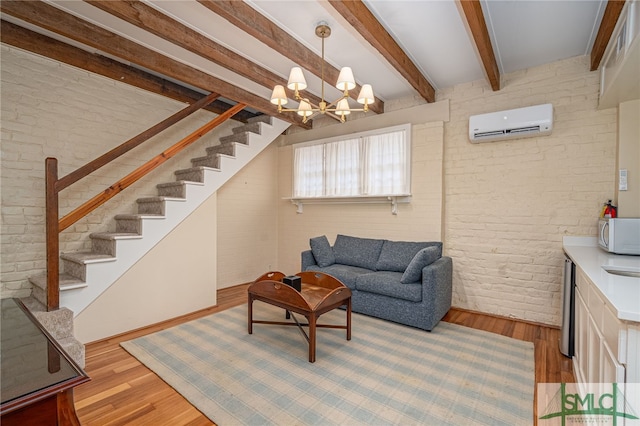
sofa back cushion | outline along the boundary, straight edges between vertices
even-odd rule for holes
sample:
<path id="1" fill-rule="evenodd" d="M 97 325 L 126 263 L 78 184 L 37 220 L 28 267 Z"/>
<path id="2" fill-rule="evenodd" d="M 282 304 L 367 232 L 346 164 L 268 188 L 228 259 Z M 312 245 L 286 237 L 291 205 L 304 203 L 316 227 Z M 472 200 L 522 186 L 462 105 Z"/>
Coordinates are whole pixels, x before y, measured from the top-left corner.
<path id="1" fill-rule="evenodd" d="M 313 256 L 315 259 L 318 266 L 322 267 L 326 267 L 331 265 L 335 263 L 335 258 L 334 253 L 326 236 L 325 235 L 317 237 L 310 239 L 310 245 Z"/>
<path id="2" fill-rule="evenodd" d="M 333 248 L 335 259 L 335 263 L 359 267 L 374 270 L 380 254 L 384 240 L 373 239 L 354 237 L 338 234 L 335 242 Z"/>
<path id="3" fill-rule="evenodd" d="M 376 270 L 385 271 L 404 272 L 407 268 L 412 260 L 419 251 L 424 248 L 434 246 L 441 251 L 442 247 L 442 242 L 417 242 L 391 241 L 385 240 L 378 260 L 376 264 Z"/>
<path id="4" fill-rule="evenodd" d="M 402 276 L 400 282 L 404 284 L 413 283 L 421 280 L 422 276 L 422 270 L 424 267 L 429 265 L 442 257 L 442 247 L 431 246 L 420 250 L 414 257 Z"/>

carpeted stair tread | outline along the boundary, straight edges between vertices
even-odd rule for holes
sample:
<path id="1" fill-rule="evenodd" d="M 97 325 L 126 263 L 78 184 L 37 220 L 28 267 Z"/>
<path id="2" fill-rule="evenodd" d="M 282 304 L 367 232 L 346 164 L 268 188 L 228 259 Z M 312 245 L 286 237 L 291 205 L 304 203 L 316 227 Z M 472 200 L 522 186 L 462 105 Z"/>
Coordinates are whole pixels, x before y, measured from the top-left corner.
<path id="1" fill-rule="evenodd" d="M 171 186 L 190 185 L 205 185 L 201 182 L 191 182 L 187 180 L 178 180 L 174 182 L 170 182 L 160 183 L 156 185 L 156 188 L 166 188 Z"/>
<path id="2" fill-rule="evenodd" d="M 73 337 L 70 337 L 62 339 L 57 340 L 57 341 L 68 356 L 76 362 L 80 368 L 85 369 L 85 347 L 83 344 Z"/>
<path id="3" fill-rule="evenodd" d="M 166 218 L 162 215 L 152 214 L 121 214 L 114 216 L 115 220 L 132 220 L 153 219 L 162 219 Z"/>
<path id="4" fill-rule="evenodd" d="M 46 308 L 44 304 L 43 304 L 32 296 L 27 297 L 21 299 L 21 300 L 28 310 L 33 313 L 38 312 L 46 312 Z"/>
<path id="5" fill-rule="evenodd" d="M 213 155 L 208 155 L 192 158 L 191 161 L 192 163 L 201 160 L 205 160 L 215 158 L 215 154 Z"/>
<path id="6" fill-rule="evenodd" d="M 59 283 L 61 290 L 68 289 L 86 287 L 86 283 L 79 279 L 68 274 L 63 273 L 59 275 Z M 29 278 L 29 281 L 33 284 L 37 286 L 41 289 L 46 289 L 47 278 L 46 275 L 37 275 Z"/>
<path id="7" fill-rule="evenodd" d="M 69 337 L 73 338 L 73 311 L 63 307 L 53 311 L 46 311 L 46 309 L 39 310 L 37 309 L 32 309 L 28 305 L 28 308 L 38 320 L 52 336 L 56 340 L 69 338 Z"/>
<path id="8" fill-rule="evenodd" d="M 117 241 L 130 240 L 138 240 L 143 238 L 141 234 L 136 232 L 124 232 L 108 232 L 94 233 L 90 234 L 91 243 L 92 243 L 91 251 L 116 257 L 117 249 Z"/>
<path id="9" fill-rule="evenodd" d="M 205 184 L 201 182 L 183 181 L 176 181 L 174 182 L 169 182 L 158 184 L 157 183 L 156 188 L 164 188 L 177 187 L 187 185 L 197 185 L 202 186 Z"/>
<path id="10" fill-rule="evenodd" d="M 80 264 L 95 263 L 113 261 L 117 259 L 114 256 L 98 253 L 91 251 L 84 251 L 80 252 L 70 252 L 61 254 L 61 259 L 69 261 Z"/>
<path id="11" fill-rule="evenodd" d="M 117 221 L 119 219 L 128 220 L 149 219 L 160 219 L 164 218 L 164 217 L 160 215 L 150 214 L 143 214 L 133 213 L 131 214 L 119 214 L 114 217 Z"/>
<path id="12" fill-rule="evenodd" d="M 100 233 L 91 233 L 90 238 L 98 239 L 113 240 L 137 239 L 142 238 L 140 234 L 135 233 L 121 232 L 115 232 L 111 233 L 107 232 L 102 232 Z"/>
<path id="13" fill-rule="evenodd" d="M 255 122 L 253 123 L 249 123 L 245 125 L 232 128 L 232 131 L 235 135 L 236 133 L 251 132 L 257 134 L 261 134 L 261 130 L 262 122 Z"/>
<path id="14" fill-rule="evenodd" d="M 191 160 L 194 167 L 202 166 L 206 167 L 210 167 L 216 170 L 221 170 L 220 167 L 211 167 L 214 166 L 218 166 L 220 163 L 220 158 L 224 157 L 229 158 L 235 158 L 235 155 L 222 152 L 217 152 L 209 153 L 208 151 L 208 155 L 202 157 L 198 157 Z"/>
<path id="15" fill-rule="evenodd" d="M 202 166 L 206 167 L 210 167 L 220 169 L 219 164 L 220 164 L 219 155 L 215 154 L 210 154 L 212 155 L 208 155 L 191 159 L 191 162 L 194 167 Z"/>
<path id="16" fill-rule="evenodd" d="M 219 171 L 219 169 L 203 166 L 198 166 L 196 167 L 189 167 L 191 168 L 177 170 L 175 173 L 185 172 L 198 171 L 206 170 Z"/>
<path id="17" fill-rule="evenodd" d="M 203 172 L 207 170 L 214 171 L 222 171 L 219 169 L 210 167 L 202 166 L 195 166 L 197 167 L 192 167 L 185 169 L 178 170 L 174 172 L 175 175 L 192 173 Z M 202 181 L 196 181 L 186 180 L 189 182 L 194 182 L 199 183 Z"/>
<path id="18" fill-rule="evenodd" d="M 74 337 L 73 318 L 73 312 L 65 307 L 52 311 L 47 311 L 45 305 L 32 296 L 20 299 L 37 320 L 58 343 L 69 356 L 83 369 L 85 365 L 85 346 Z"/>
<path id="19" fill-rule="evenodd" d="M 167 201 L 183 201 L 186 199 L 182 198 L 175 197 L 161 196 L 153 196 L 149 197 L 145 197 L 139 198 L 135 201 L 138 203 L 151 203 Z"/>
<path id="20" fill-rule="evenodd" d="M 257 116 L 251 117 L 246 121 L 249 123 L 253 123 L 260 122 L 268 124 L 272 124 L 272 117 L 268 115 L 264 114 L 262 114 Z"/>
<path id="21" fill-rule="evenodd" d="M 236 157 L 236 147 L 238 144 L 234 142 L 229 142 L 231 143 L 227 143 L 216 145 L 206 148 L 207 155 L 213 155 L 224 154 L 231 157 Z"/>
<path id="22" fill-rule="evenodd" d="M 179 180 L 174 182 L 169 182 L 158 184 L 156 186 L 159 196 L 164 196 L 180 198 L 186 198 L 187 194 L 187 186 L 192 185 L 204 186 L 204 182 L 192 182 L 184 180 Z"/>
<path id="23" fill-rule="evenodd" d="M 235 142 L 247 145 L 249 142 L 249 138 L 252 133 L 250 132 L 243 132 L 241 133 L 237 133 L 219 138 L 220 142 L 224 144 L 225 143 Z"/>

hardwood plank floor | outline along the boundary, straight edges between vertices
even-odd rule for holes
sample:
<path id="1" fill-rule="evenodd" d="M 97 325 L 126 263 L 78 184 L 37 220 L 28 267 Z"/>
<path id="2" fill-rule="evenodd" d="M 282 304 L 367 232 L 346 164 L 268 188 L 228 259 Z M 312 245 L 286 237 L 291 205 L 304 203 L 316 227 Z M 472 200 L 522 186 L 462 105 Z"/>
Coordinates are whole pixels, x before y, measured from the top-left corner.
<path id="1" fill-rule="evenodd" d="M 76 388 L 74 394 L 76 410 L 82 425 L 140 425 L 169 426 L 186 425 L 193 426 L 214 424 L 157 376 L 119 346 L 120 342 L 148 334 L 239 305 L 246 303 L 246 285 L 218 290 L 217 306 L 138 330 L 86 345 L 86 371 L 93 380 Z M 559 353 L 558 346 L 559 330 L 550 327 L 453 308 L 445 317 L 445 321 L 500 334 L 522 340 L 533 342 L 535 349 L 535 383 L 554 382 L 574 382 L 571 361 Z"/>

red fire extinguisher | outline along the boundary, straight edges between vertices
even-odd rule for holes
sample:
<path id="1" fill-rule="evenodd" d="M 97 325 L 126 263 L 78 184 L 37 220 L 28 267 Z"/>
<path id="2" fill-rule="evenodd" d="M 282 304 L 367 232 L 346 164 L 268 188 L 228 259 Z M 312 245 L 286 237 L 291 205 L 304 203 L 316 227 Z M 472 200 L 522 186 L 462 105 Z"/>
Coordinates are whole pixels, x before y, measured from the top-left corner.
<path id="1" fill-rule="evenodd" d="M 602 215 L 603 218 L 616 218 L 617 214 L 617 207 L 613 205 L 612 204 L 612 200 L 608 200 L 608 202 L 604 204 Z"/>

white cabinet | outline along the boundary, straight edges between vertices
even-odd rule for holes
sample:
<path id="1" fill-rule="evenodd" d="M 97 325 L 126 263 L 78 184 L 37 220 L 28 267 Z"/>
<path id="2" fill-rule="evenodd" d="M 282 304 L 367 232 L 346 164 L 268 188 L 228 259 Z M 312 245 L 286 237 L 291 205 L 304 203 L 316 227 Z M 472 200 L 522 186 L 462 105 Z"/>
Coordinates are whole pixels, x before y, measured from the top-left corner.
<path id="1" fill-rule="evenodd" d="M 580 292 L 577 290 L 575 301 L 575 317 L 574 368 L 574 373 L 578 382 L 584 383 L 588 382 L 584 373 L 588 371 L 588 344 L 589 322 L 588 310 Z"/>
<path id="2" fill-rule="evenodd" d="M 627 332 L 637 330 L 637 325 L 631 324 L 618 320 L 612 312 L 608 305 L 581 269 L 577 266 L 576 271 L 575 325 L 575 352 L 573 361 L 576 380 L 581 383 L 627 383 L 627 366 L 634 374 L 638 367 L 638 355 L 635 350 L 631 354 L 627 349 Z"/>
<path id="3" fill-rule="evenodd" d="M 599 382 L 606 383 L 622 383 L 626 382 L 625 371 L 626 373 L 625 367 L 617 361 L 611 352 L 609 346 L 604 343 L 601 347 L 602 362 L 601 373 Z"/>

